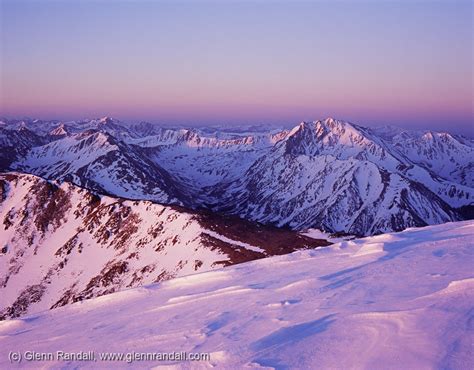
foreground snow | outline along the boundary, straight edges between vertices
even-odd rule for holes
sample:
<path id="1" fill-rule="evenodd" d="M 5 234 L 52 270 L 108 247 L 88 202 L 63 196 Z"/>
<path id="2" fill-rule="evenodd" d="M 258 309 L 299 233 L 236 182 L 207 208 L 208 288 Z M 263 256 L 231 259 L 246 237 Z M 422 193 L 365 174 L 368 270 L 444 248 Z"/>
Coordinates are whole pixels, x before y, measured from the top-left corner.
<path id="1" fill-rule="evenodd" d="M 299 368 L 397 368 L 414 369 L 437 368 L 465 369 L 474 367 L 473 349 L 474 265 L 474 222 L 468 221 L 421 228 L 339 243 L 329 247 L 251 262 L 224 269 L 179 278 L 157 284 L 116 293 L 55 310 L 0 323 L 0 368 L 12 367 L 8 359 L 9 351 L 68 352 L 88 351 L 105 352 L 162 352 L 183 351 L 212 353 L 210 362 L 101 363 L 97 362 L 23 362 L 22 366 L 71 367 L 139 367 L 168 366 L 182 368 Z"/>

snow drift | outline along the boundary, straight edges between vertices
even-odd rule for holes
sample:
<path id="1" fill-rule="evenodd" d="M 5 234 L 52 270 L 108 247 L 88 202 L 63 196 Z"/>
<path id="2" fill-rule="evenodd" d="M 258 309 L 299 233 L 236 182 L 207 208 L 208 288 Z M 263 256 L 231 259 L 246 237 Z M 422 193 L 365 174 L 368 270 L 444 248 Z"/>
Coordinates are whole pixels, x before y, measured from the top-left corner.
<path id="1" fill-rule="evenodd" d="M 166 366 L 170 368 L 302 368 L 466 369 L 474 367 L 474 357 L 472 352 L 474 311 L 474 221 L 439 225 L 341 242 L 332 246 L 249 262 L 219 270 L 181 277 L 164 282 L 125 291 L 16 319 L 0 322 L 0 368 L 9 368 L 8 351 L 70 352 L 88 351 L 101 352 L 210 352 L 211 359 L 207 362 L 137 362 L 130 364 L 123 362 L 62 362 L 22 363 L 23 366 L 43 366 L 47 368 L 143 367 Z"/>

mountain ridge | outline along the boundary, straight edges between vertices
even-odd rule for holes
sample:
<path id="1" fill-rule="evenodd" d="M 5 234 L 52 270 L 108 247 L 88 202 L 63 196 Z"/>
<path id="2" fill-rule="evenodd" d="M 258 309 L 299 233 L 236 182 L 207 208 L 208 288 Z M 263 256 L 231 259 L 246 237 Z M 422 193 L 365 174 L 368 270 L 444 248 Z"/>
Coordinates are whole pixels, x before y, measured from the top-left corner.
<path id="1" fill-rule="evenodd" d="M 277 229 L 230 217 L 224 218 L 213 215 L 140 200 L 129 200 L 99 195 L 84 188 L 80 188 L 66 181 L 51 182 L 33 175 L 11 172 L 0 174 L 0 249 L 0 320 L 60 306 L 121 290 L 196 272 L 208 270 L 274 255 L 290 253 L 296 250 L 329 245 L 328 241 L 313 238 L 288 230 Z"/>

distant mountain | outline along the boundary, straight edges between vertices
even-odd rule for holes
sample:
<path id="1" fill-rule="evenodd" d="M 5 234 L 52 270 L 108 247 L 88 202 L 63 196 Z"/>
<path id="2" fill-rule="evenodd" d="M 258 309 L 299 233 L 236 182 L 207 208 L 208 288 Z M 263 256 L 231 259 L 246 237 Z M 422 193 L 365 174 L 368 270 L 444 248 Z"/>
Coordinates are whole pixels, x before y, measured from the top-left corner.
<path id="1" fill-rule="evenodd" d="M 60 306 L 116 291 L 203 271 L 261 258 L 330 244 L 324 240 L 315 239 L 293 232 L 251 223 L 232 217 L 220 217 L 204 212 L 190 212 L 178 207 L 165 206 L 145 201 L 135 201 L 101 196 L 67 182 L 50 182 L 33 175 L 11 172 L 0 174 L 0 297 L 0 320 Z"/>
<path id="2" fill-rule="evenodd" d="M 146 199 L 169 204 L 181 204 L 182 200 L 186 200 L 186 194 L 182 192 L 179 185 L 168 172 L 146 157 L 140 147 L 134 146 L 129 146 L 106 132 L 94 129 L 89 129 L 80 133 L 68 135 L 45 145 L 33 147 L 23 159 L 13 164 L 15 169 L 58 181 L 70 181 L 76 184 L 98 192 L 135 199 Z"/>
<path id="3" fill-rule="evenodd" d="M 472 216 L 474 205 L 474 141 L 446 133 L 409 131 L 393 127 L 371 129 L 331 118 L 313 122 L 303 122 L 290 130 L 274 130 L 262 131 L 261 127 L 233 132 L 226 130 L 161 128 L 148 123 L 128 124 L 106 117 L 76 122 L 3 122 L 3 130 L 17 132 L 20 126 L 31 131 L 40 139 L 27 141 L 23 149 L 8 156 L 10 162 L 2 167 L 39 175 L 52 180 L 67 180 L 97 192 L 134 199 L 144 199 L 196 209 L 207 209 L 273 225 L 289 227 L 298 230 L 314 227 L 330 232 L 343 232 L 361 235 L 368 235 L 426 225 L 461 220 Z"/>
<path id="4" fill-rule="evenodd" d="M 402 153 L 411 161 L 444 178 L 470 187 L 474 187 L 474 162 L 473 153 L 474 141 L 465 138 L 453 136 L 447 133 L 429 132 L 402 133 L 393 137 L 390 141 L 394 148 Z"/>
<path id="5" fill-rule="evenodd" d="M 268 153 L 257 160 L 239 179 L 229 183 L 222 183 L 210 190 L 214 196 L 215 202 L 213 206 L 215 210 L 233 213 L 252 220 L 300 229 L 316 226 L 324 230 L 363 235 L 402 230 L 408 227 L 434 224 L 463 219 L 463 213 L 456 208 L 467 204 L 473 205 L 474 193 L 472 187 L 443 178 L 430 169 L 420 166 L 391 145 L 362 127 L 331 119 L 309 123 L 303 123 L 293 129 L 285 138 L 274 145 Z M 464 146 L 464 153 L 469 153 L 471 164 L 474 157 L 473 147 Z"/>
<path id="6" fill-rule="evenodd" d="M 7 129 L 2 125 L 0 125 L 0 171 L 9 168 L 12 163 L 19 158 L 27 155 L 30 149 L 37 146 L 40 146 L 48 142 L 47 138 L 36 134 L 32 131 L 24 127 L 14 130 Z"/>

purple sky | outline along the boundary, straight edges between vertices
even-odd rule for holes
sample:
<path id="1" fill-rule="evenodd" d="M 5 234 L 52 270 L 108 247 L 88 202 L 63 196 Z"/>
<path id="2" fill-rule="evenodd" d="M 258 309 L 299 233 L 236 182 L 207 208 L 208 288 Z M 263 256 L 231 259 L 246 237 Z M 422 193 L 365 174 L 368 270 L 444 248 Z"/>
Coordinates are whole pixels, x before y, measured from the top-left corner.
<path id="1" fill-rule="evenodd" d="M 109 115 L 124 120 L 193 124 L 230 124 L 268 123 L 289 124 L 332 116 L 365 125 L 394 124 L 411 128 L 443 129 L 464 133 L 473 132 L 473 6 L 471 1 L 324 1 L 296 2 L 244 1 L 227 3 L 188 1 L 38 1 L 2 0 L 1 5 L 1 46 L 0 115 L 71 119 Z"/>

